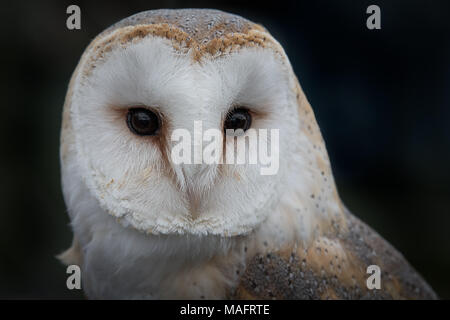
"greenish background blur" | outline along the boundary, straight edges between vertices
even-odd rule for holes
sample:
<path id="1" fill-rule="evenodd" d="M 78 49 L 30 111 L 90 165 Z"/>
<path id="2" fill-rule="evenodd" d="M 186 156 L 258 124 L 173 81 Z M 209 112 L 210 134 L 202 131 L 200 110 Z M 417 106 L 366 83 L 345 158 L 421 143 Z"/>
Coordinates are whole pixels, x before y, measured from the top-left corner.
<path id="1" fill-rule="evenodd" d="M 0 66 L 1 70 L 0 87 L 1 110 L 0 129 L 0 298 L 82 298 L 82 292 L 67 290 L 65 268 L 53 257 L 70 245 L 72 235 L 61 192 L 59 166 L 59 135 L 62 106 L 69 79 L 85 47 L 101 31 L 116 21 L 143 10 L 159 8 L 212 7 L 238 14 L 265 25 L 284 47 L 315 112 L 327 145 L 340 194 L 351 211 L 370 225 L 394 245 L 431 284 L 442 298 L 450 298 L 450 5 L 448 1 L 272 1 L 268 2 L 166 1 L 110 1 L 106 2 L 76 1 L 18 1 L 0 3 Z M 66 30 L 66 7 L 75 3 L 81 7 L 82 27 L 80 31 Z M 374 3 L 381 7 L 382 30 L 371 31 L 366 28 L 366 7 Z"/>

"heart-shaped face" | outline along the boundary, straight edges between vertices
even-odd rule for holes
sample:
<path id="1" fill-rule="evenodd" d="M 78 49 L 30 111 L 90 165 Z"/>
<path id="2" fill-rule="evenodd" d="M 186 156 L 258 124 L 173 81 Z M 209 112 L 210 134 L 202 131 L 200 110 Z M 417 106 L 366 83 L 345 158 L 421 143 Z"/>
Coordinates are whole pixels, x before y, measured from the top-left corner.
<path id="1" fill-rule="evenodd" d="M 149 21 L 149 17 L 122 22 L 97 37 L 86 51 L 75 73 L 68 100 L 75 153 L 73 161 L 77 163 L 82 181 L 107 212 L 139 230 L 155 234 L 166 233 L 217 234 L 227 236 L 245 234 L 257 227 L 269 214 L 289 187 L 285 181 L 289 170 L 300 171 L 305 160 L 298 156 L 298 141 L 292 138 L 301 135 L 298 114 L 298 85 L 287 58 L 278 43 L 261 27 L 231 14 L 224 18 L 200 22 L 196 29 L 184 21 L 173 19 L 173 23 Z M 241 129 L 235 134 L 225 134 L 227 129 Z"/>

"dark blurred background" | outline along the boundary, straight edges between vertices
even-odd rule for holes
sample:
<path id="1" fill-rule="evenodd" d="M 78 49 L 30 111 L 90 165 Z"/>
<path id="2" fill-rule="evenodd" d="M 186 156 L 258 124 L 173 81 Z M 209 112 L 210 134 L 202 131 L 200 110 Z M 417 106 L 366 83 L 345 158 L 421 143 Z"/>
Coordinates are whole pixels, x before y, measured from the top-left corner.
<path id="1" fill-rule="evenodd" d="M 65 268 L 53 257 L 70 245 L 72 235 L 61 192 L 59 166 L 59 136 L 62 106 L 69 79 L 85 47 L 102 30 L 117 21 L 140 11 L 158 8 L 207 7 L 220 9 L 241 15 L 264 25 L 285 48 L 302 86 L 314 109 L 325 139 L 341 197 L 353 213 L 364 220 L 395 246 L 428 281 L 442 298 L 450 298 L 450 11 L 449 1 L 272 1 L 267 3 L 202 1 L 112 1 L 104 2 L 78 1 L 16 1 L 0 4 L 0 69 L 0 95 L 2 103 L 0 122 L 0 298 L 82 298 L 81 292 L 67 290 Z M 66 7 L 74 3 L 81 7 L 81 30 L 66 30 Z M 366 28 L 366 8 L 371 4 L 380 5 L 382 29 L 371 31 Z"/>

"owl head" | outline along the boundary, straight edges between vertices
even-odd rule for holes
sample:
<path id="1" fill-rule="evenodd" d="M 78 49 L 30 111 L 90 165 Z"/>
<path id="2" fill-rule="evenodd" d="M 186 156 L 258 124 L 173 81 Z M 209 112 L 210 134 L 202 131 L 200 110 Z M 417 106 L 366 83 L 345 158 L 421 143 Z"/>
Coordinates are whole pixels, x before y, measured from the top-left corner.
<path id="1" fill-rule="evenodd" d="M 97 36 L 85 51 L 72 77 L 65 103 L 61 149 L 63 188 L 70 211 L 76 211 L 77 201 L 68 199 L 74 188 L 86 188 L 102 209 L 124 225 L 151 234 L 180 234 L 234 236 L 249 233 L 263 222 L 285 194 L 310 180 L 315 171 L 320 172 L 314 153 L 320 148 L 321 137 L 313 116 L 283 48 L 263 27 L 238 16 L 215 10 L 160 10 L 143 12 L 119 22 Z M 239 141 L 246 147 L 243 163 L 196 161 L 213 142 L 212 135 L 204 134 L 212 129 L 222 134 L 214 138 L 215 154 L 222 161 L 229 150 L 237 150 Z M 174 151 L 181 146 L 180 131 L 187 133 L 182 140 L 189 140 L 191 150 L 183 149 L 183 157 L 193 160 L 180 163 L 173 161 Z M 271 165 L 260 158 L 264 147 L 277 158 L 276 171 L 265 175 L 262 170 Z M 250 138 L 246 133 L 252 130 L 258 134 L 266 129 L 267 135 L 257 135 L 257 148 L 250 148 Z M 226 129 L 239 129 L 229 140 Z M 251 163 L 247 160 L 256 155 L 257 163 Z M 203 134 L 198 134 L 198 124 Z"/>

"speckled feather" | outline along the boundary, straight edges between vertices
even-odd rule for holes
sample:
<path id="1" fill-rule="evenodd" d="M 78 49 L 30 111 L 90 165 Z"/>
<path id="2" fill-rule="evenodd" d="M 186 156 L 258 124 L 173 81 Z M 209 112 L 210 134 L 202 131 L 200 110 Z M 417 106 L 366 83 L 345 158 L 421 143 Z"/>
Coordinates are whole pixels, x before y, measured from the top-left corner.
<path id="1" fill-rule="evenodd" d="M 310 246 L 289 246 L 281 250 L 253 256 L 248 263 L 239 285 L 232 297 L 238 299 L 375 299 L 436 299 L 437 297 L 430 287 L 395 249 L 370 228 L 348 213 L 347 216 L 348 232 L 341 232 L 337 226 L 324 235 L 318 236 Z M 378 265 L 382 271 L 381 278 L 381 290 L 368 290 L 366 283 L 368 276 L 365 268 L 370 265 Z"/>

